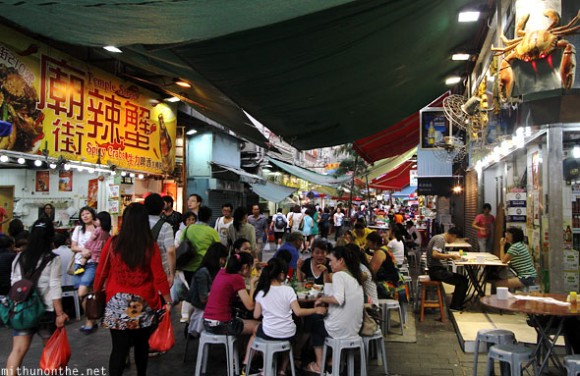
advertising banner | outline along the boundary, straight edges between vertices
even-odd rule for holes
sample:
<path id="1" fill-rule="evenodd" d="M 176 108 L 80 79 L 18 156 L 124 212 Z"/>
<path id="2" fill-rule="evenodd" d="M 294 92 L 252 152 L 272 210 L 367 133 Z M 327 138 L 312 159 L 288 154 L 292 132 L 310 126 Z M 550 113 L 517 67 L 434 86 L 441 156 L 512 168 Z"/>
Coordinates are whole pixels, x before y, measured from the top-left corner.
<path id="1" fill-rule="evenodd" d="M 36 154 L 42 154 L 57 158 L 62 157 L 68 160 L 114 165 L 119 168 L 145 171 L 154 174 L 173 173 L 175 157 L 176 113 L 166 103 L 161 103 L 155 94 L 70 57 L 56 50 L 4 27 L 0 28 L 0 149 Z"/>

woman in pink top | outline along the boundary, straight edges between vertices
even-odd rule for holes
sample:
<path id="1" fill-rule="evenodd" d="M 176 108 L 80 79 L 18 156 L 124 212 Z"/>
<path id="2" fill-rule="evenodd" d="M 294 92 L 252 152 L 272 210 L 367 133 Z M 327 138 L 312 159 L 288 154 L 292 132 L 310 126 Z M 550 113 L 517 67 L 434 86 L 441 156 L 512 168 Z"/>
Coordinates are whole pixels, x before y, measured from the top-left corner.
<path id="1" fill-rule="evenodd" d="M 253 341 L 259 322 L 255 320 L 246 320 L 232 316 L 232 303 L 237 296 L 248 311 L 254 311 L 254 301 L 253 299 L 257 277 L 252 278 L 250 282 L 250 291 L 248 292 L 246 288 L 245 278 L 249 278 L 254 261 L 250 253 L 241 252 L 239 253 L 231 254 L 225 268 L 220 270 L 216 276 L 213 282 L 205 309 L 204 316 L 204 329 L 211 333 L 232 335 L 249 334 L 251 337 L 248 343 L 242 369 L 245 369 L 250 347 Z"/>
<path id="2" fill-rule="evenodd" d="M 479 246 L 479 252 L 490 252 L 491 250 L 492 233 L 493 225 L 495 219 L 493 215 L 490 214 L 491 210 L 491 206 L 488 202 L 483 205 L 483 212 L 477 215 L 474 220 L 472 226 L 478 230 L 477 235 L 478 242 Z"/>

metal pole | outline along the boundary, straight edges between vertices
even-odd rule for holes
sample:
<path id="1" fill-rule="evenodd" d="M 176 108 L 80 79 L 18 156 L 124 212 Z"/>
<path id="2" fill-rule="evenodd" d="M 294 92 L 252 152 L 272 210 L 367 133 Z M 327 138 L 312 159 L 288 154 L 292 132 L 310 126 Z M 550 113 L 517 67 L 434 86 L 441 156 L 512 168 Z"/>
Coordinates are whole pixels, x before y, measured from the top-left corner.
<path id="1" fill-rule="evenodd" d="M 346 218 L 348 218 L 349 228 L 348 227 L 349 231 L 351 227 L 350 218 L 350 214 L 352 206 L 352 201 L 355 182 L 356 173 L 358 164 L 358 157 L 359 159 L 358 153 L 355 158 L 353 173 L 350 192 L 348 205 Z"/>

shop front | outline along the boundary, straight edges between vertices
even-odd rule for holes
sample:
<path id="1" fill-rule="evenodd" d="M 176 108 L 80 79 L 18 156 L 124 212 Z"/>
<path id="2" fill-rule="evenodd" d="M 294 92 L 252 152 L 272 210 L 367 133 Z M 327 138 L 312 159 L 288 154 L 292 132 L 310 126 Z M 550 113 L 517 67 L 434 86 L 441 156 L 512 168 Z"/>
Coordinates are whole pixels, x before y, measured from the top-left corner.
<path id="1" fill-rule="evenodd" d="M 116 215 L 121 213 L 125 204 L 142 199 L 147 192 L 177 191 L 161 181 L 172 176 L 175 166 L 176 140 L 176 120 L 175 109 L 162 101 L 158 95 L 58 51 L 41 43 L 2 26 L 0 52 L 0 154 L 2 205 L 9 209 L 9 215 L 23 219 L 24 225 L 30 225 L 39 215 L 39 209 L 48 203 L 55 207 L 54 222 L 61 227 L 71 226 L 81 207 L 87 206 Z"/>

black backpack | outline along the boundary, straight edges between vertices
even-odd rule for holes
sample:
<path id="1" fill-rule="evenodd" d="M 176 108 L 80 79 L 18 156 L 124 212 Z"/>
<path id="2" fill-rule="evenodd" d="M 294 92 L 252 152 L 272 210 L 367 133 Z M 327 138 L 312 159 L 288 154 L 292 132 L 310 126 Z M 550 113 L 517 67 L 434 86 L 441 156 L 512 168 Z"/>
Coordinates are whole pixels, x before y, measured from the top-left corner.
<path id="1" fill-rule="evenodd" d="M 280 230 L 285 229 L 286 225 L 286 220 L 284 216 L 282 215 L 277 215 L 275 222 L 275 228 Z"/>

